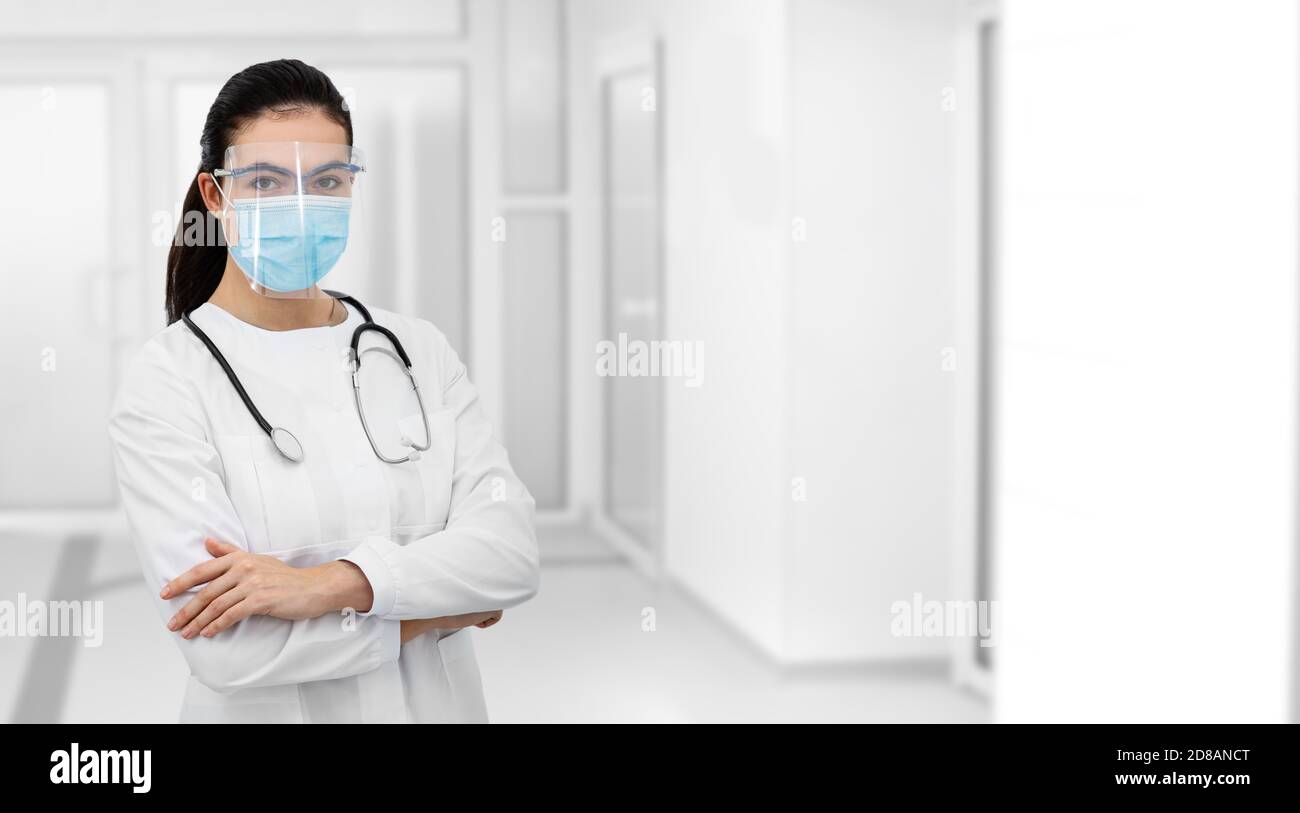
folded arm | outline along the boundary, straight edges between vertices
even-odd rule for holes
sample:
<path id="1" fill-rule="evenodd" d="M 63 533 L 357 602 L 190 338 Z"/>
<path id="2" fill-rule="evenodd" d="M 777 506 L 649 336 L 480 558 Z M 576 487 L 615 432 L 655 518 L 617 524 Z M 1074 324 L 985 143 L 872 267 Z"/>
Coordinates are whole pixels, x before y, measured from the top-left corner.
<path id="1" fill-rule="evenodd" d="M 167 628 L 187 640 L 197 636 L 212 637 L 257 614 L 294 621 L 351 610 L 367 612 L 373 604 L 373 591 L 363 572 L 351 562 L 340 560 L 313 567 L 295 568 L 272 556 L 251 554 L 235 546 L 208 538 L 204 547 L 213 558 L 195 566 L 163 586 L 159 597 L 167 599 L 190 592 L 189 601 L 168 620 Z M 433 629 L 460 629 L 470 626 L 485 628 L 501 620 L 502 610 L 423 619 L 401 620 L 401 643 Z"/>
<path id="2" fill-rule="evenodd" d="M 161 587 L 194 567 L 213 560 L 204 540 L 218 538 L 245 552 L 248 546 L 244 530 L 225 489 L 219 454 L 207 439 L 197 398 L 159 346 L 149 346 L 130 370 L 113 409 L 110 425 L 119 484 L 144 575 L 162 617 L 169 620 L 192 599 L 191 587 L 163 598 Z M 219 691 L 341 678 L 366 672 L 399 658 L 401 627 L 395 620 L 349 612 L 292 620 L 254 614 L 217 637 L 175 638 L 196 679 Z"/>

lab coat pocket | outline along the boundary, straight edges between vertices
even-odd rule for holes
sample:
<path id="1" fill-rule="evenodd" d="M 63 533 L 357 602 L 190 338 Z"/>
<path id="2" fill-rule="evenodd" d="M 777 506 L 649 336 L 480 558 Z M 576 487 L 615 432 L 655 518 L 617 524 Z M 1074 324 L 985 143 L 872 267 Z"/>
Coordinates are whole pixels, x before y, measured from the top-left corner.
<path id="1" fill-rule="evenodd" d="M 448 700 L 445 705 L 449 713 L 445 720 L 466 723 L 488 722 L 488 718 L 481 677 L 474 651 L 472 628 L 464 628 L 438 640 L 437 646 L 446 680 Z"/>
<path id="2" fill-rule="evenodd" d="M 227 495 L 244 529 L 249 551 L 264 552 L 269 551 L 267 525 L 253 452 L 253 444 L 261 438 L 243 434 L 218 434 L 213 437 L 213 444 L 220 457 L 224 472 L 224 483 Z"/>
<path id="3" fill-rule="evenodd" d="M 429 413 L 430 449 L 422 454 L 416 464 L 420 473 L 425 500 L 425 523 L 440 526 L 447 522 L 451 506 L 452 487 L 455 470 L 456 440 L 456 409 L 444 408 Z"/>
<path id="4" fill-rule="evenodd" d="M 466 657 L 472 657 L 474 653 L 471 628 L 467 627 L 450 632 L 437 640 L 437 644 L 440 656 L 444 664 L 447 665 Z"/>
<path id="5" fill-rule="evenodd" d="M 268 440 L 263 443 L 253 442 L 253 457 L 266 525 L 267 553 L 274 553 L 321 544 L 322 538 L 319 511 L 307 461 L 294 462 L 284 458 Z"/>

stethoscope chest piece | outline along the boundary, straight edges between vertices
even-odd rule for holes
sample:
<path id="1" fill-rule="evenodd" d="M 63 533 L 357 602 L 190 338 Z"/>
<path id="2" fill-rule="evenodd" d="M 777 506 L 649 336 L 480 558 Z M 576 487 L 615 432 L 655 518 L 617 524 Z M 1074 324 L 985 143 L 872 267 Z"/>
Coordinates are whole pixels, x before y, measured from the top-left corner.
<path id="1" fill-rule="evenodd" d="M 299 462 L 304 458 L 303 449 L 300 443 L 293 434 L 284 428 L 276 427 L 271 430 L 270 437 L 278 452 L 290 462 Z"/>
<path id="2" fill-rule="evenodd" d="M 385 462 L 393 464 L 419 461 L 422 452 L 431 449 L 431 438 L 427 414 L 419 387 L 411 368 L 411 362 L 396 336 L 379 325 L 361 325 L 353 336 L 352 352 L 353 370 L 352 377 L 354 398 L 360 422 L 376 456 Z M 417 401 L 422 419 L 425 441 L 419 445 L 406 436 L 402 436 L 402 445 L 410 450 L 405 456 L 391 457 L 381 451 L 371 432 L 363 403 L 360 380 L 361 360 L 365 354 L 371 352 L 380 354 L 393 360 L 407 377 Z M 358 341 L 361 333 L 367 329 L 374 330 L 386 336 L 393 344 L 395 351 L 377 345 L 358 350 Z"/>

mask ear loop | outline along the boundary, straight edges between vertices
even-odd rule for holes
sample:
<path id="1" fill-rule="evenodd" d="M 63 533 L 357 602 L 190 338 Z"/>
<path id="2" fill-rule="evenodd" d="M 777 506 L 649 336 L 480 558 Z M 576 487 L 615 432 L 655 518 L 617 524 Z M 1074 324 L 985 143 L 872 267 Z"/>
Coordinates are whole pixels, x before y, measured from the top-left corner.
<path id="1" fill-rule="evenodd" d="M 224 192 L 220 178 L 230 176 L 230 171 L 222 168 L 216 168 L 207 173 L 212 179 L 223 201 L 223 209 L 221 215 L 221 226 L 227 247 L 230 245 L 229 232 L 226 225 L 227 212 L 237 210 L 233 203 Z"/>
<path id="2" fill-rule="evenodd" d="M 233 177 L 233 173 L 229 170 L 222 168 L 215 168 L 208 173 L 212 178 L 225 205 L 222 212 L 221 225 L 227 248 L 231 245 L 226 221 L 228 212 L 237 212 L 238 208 L 222 189 L 220 177 Z M 254 253 L 257 254 L 257 247 L 259 240 L 260 218 L 257 223 L 258 228 L 253 229 L 252 241 L 254 245 Z"/>

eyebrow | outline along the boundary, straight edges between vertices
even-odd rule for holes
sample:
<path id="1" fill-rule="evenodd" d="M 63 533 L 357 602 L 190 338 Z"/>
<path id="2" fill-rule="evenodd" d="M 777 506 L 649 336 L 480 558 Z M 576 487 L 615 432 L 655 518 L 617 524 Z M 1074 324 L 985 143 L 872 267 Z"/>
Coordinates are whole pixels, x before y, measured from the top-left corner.
<path id="1" fill-rule="evenodd" d="M 231 177 L 236 177 L 256 171 L 267 171 L 283 175 L 287 177 L 293 177 L 294 173 L 282 167 L 264 162 L 258 162 L 247 166 L 230 170 Z"/>
<path id="2" fill-rule="evenodd" d="M 304 177 L 309 178 L 326 171 L 336 169 L 342 169 L 354 172 L 358 171 L 361 167 L 352 163 L 336 160 L 321 165 L 304 174 Z"/>

